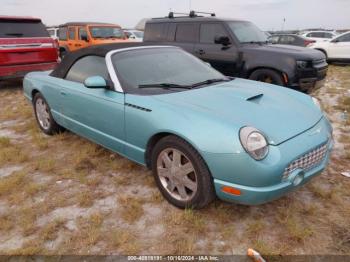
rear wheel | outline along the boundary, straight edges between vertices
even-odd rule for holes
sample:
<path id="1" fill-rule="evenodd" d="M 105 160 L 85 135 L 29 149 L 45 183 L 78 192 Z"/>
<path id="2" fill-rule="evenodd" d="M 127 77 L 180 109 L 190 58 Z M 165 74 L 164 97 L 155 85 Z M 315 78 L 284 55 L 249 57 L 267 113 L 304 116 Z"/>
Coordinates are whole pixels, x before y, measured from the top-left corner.
<path id="1" fill-rule="evenodd" d="M 48 135 L 52 135 L 60 132 L 63 131 L 63 128 L 57 124 L 53 118 L 51 113 L 50 108 L 44 97 L 39 93 L 38 93 L 34 96 L 33 103 L 36 120 L 40 128 L 44 133 Z"/>
<path id="2" fill-rule="evenodd" d="M 215 193 L 211 175 L 204 161 L 195 149 L 185 141 L 175 136 L 168 136 L 161 139 L 156 145 L 152 153 L 152 170 L 157 184 L 164 197 L 172 204 L 180 208 L 201 208 L 209 204 L 215 197 Z"/>
<path id="3" fill-rule="evenodd" d="M 281 74 L 273 70 L 269 69 L 257 69 L 259 70 L 255 70 L 250 76 L 249 79 L 262 82 L 278 85 L 284 86 L 284 83 Z"/>

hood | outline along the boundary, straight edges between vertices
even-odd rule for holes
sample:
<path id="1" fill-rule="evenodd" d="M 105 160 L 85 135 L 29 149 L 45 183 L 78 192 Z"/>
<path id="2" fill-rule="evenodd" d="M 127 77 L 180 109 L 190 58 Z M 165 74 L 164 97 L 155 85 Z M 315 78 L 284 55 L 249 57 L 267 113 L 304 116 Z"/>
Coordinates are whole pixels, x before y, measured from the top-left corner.
<path id="1" fill-rule="evenodd" d="M 315 60 L 324 59 L 325 57 L 323 53 L 319 51 L 304 47 L 295 46 L 289 45 L 267 44 L 260 45 L 256 44 L 248 44 L 243 47 L 244 51 L 258 52 L 262 52 L 287 56 L 302 60 Z"/>
<path id="2" fill-rule="evenodd" d="M 256 128 L 263 132 L 271 145 L 277 145 L 305 131 L 315 125 L 321 118 L 323 114 L 314 104 L 311 97 L 289 89 L 278 86 L 252 81 L 241 79 L 234 79 L 232 81 L 188 91 L 152 96 L 155 98 L 173 106 L 189 115 L 193 110 L 215 120 L 222 121 L 227 124 L 238 129 L 245 126 L 251 126 Z"/>

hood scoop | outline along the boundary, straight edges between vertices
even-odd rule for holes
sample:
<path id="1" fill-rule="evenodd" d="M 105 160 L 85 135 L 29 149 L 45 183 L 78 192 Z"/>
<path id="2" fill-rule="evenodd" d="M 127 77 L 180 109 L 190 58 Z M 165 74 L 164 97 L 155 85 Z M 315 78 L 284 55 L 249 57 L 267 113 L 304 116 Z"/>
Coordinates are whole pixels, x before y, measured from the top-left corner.
<path id="1" fill-rule="evenodd" d="M 258 94 L 247 98 L 246 101 L 259 102 L 261 98 L 262 96 L 263 98 L 263 94 L 261 93 L 262 94 Z"/>

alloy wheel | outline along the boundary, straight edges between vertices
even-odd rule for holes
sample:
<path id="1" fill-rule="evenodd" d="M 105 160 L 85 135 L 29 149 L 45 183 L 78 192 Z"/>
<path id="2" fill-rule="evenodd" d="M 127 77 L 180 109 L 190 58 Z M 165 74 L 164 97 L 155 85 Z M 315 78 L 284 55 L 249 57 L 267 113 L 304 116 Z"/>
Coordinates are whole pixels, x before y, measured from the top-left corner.
<path id="1" fill-rule="evenodd" d="M 174 198 L 181 201 L 188 201 L 192 199 L 196 194 L 198 185 L 197 186 L 198 181 L 196 172 L 192 163 L 186 155 L 180 151 L 174 148 L 166 148 L 158 155 L 157 164 L 157 174 L 159 178 L 162 185 L 169 194 Z"/>

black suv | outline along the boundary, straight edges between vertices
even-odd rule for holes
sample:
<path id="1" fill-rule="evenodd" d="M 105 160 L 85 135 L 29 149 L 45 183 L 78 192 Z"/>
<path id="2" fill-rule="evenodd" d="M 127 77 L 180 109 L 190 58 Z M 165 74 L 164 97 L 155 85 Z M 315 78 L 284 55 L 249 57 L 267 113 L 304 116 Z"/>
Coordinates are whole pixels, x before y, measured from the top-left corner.
<path id="1" fill-rule="evenodd" d="M 268 43 L 267 36 L 252 23 L 248 21 L 244 21 L 228 19 L 221 19 L 212 14 L 208 17 L 200 16 L 192 11 L 189 16 L 174 17 L 174 13 L 169 13 L 169 16 L 164 18 L 154 18 L 147 21 L 145 27 L 144 42 L 152 42 L 178 46 L 202 59 L 224 74 L 230 76 L 235 76 L 291 87 L 303 91 L 308 92 L 323 85 L 326 75 L 328 66 L 325 55 L 319 51 L 301 47 L 282 45 L 272 45 Z"/>

